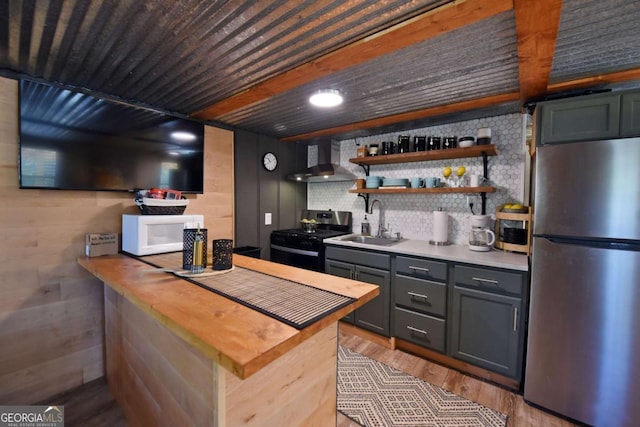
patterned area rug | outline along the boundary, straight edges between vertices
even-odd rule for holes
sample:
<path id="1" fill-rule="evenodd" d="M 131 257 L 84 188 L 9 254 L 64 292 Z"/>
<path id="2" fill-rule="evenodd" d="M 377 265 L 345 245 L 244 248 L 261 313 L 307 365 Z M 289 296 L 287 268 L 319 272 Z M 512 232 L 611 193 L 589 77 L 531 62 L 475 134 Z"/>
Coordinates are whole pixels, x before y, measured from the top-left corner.
<path id="1" fill-rule="evenodd" d="M 338 358 L 338 410 L 348 417 L 366 427 L 383 426 L 403 426 L 420 427 L 424 426 L 451 427 L 455 426 L 502 427 L 506 426 L 507 416 L 464 398 L 346 348 L 339 345 Z"/>

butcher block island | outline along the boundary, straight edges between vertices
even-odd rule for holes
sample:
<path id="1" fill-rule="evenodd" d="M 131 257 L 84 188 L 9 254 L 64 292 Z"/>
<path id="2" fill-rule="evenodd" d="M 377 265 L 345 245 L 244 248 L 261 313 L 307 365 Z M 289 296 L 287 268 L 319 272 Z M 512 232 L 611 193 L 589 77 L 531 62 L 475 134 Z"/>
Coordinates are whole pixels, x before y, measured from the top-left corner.
<path id="1" fill-rule="evenodd" d="M 78 263 L 104 283 L 106 359 L 107 378 L 110 390 L 123 409 L 132 425 L 261 426 L 326 426 L 336 424 L 336 396 L 338 320 L 379 295 L 378 286 L 233 254 L 234 270 L 246 270 L 254 279 L 280 280 L 347 298 L 347 302 L 312 321 L 297 327 L 258 310 L 131 257 L 119 254 L 92 258 L 78 257 Z M 208 278 L 214 281 L 218 274 Z"/>

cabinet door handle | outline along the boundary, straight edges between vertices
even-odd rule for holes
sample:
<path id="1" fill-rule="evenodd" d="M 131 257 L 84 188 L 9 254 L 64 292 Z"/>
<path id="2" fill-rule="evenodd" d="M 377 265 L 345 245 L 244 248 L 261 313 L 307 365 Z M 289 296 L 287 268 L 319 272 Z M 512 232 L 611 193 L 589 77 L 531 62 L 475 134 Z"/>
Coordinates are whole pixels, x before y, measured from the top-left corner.
<path id="1" fill-rule="evenodd" d="M 411 326 L 407 326 L 407 329 L 414 332 L 420 333 L 426 336 L 427 334 L 428 333 L 424 330 L 416 328 Z"/>
<path id="2" fill-rule="evenodd" d="M 354 271 L 350 271 L 350 279 L 351 279 L 355 280 L 356 278 Z"/>
<path id="3" fill-rule="evenodd" d="M 428 268 L 413 266 L 412 267 L 410 264 L 409 269 L 417 271 L 421 271 L 424 272 L 429 273 L 430 270 Z"/>
<path id="4" fill-rule="evenodd" d="M 516 307 L 514 307 L 513 324 L 513 331 L 516 332 L 517 332 L 517 324 L 518 312 L 518 308 Z"/>
<path id="5" fill-rule="evenodd" d="M 420 294 L 408 291 L 407 294 L 412 297 L 422 298 L 426 300 L 428 299 L 428 296 L 423 294 Z"/>
<path id="6" fill-rule="evenodd" d="M 481 282 L 495 284 L 499 284 L 499 281 L 490 279 L 486 279 L 477 277 L 472 277 L 472 280 L 475 280 Z"/>

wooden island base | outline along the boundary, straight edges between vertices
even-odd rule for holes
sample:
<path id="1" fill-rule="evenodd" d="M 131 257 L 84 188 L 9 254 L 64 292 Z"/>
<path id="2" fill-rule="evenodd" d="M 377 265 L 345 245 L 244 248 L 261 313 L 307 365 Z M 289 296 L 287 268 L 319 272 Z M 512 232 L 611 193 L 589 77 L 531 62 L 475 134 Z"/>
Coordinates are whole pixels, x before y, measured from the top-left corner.
<path id="1" fill-rule="evenodd" d="M 379 286 L 234 254 L 233 266 L 253 271 L 252 284 L 275 277 L 347 297 L 348 304 L 327 312 L 299 330 L 250 307 L 198 286 L 172 274 L 160 271 L 137 259 L 120 254 L 97 257 L 79 257 L 78 263 L 104 283 L 106 374 L 110 390 L 133 426 L 288 426 L 335 426 L 337 419 L 337 368 L 338 320 L 379 295 Z M 310 302 L 302 298 L 299 302 L 304 306 Z"/>
<path id="2" fill-rule="evenodd" d="M 105 285 L 105 327 L 107 346 L 107 378 L 110 390 L 123 409 L 131 425 L 214 426 L 329 426 L 336 424 L 337 322 L 325 328 L 254 374 L 243 380 L 204 356 L 162 324 L 109 287 Z"/>

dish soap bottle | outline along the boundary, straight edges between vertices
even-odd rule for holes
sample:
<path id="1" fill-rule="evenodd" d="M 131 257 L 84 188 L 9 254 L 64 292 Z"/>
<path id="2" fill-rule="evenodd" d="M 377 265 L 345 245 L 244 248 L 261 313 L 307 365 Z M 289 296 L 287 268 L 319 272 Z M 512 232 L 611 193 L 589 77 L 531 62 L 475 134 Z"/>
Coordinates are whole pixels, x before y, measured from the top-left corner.
<path id="1" fill-rule="evenodd" d="M 366 214 L 365 213 L 364 220 L 361 225 L 361 234 L 365 236 L 369 236 L 370 234 L 370 223 L 368 222 Z"/>

